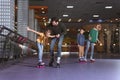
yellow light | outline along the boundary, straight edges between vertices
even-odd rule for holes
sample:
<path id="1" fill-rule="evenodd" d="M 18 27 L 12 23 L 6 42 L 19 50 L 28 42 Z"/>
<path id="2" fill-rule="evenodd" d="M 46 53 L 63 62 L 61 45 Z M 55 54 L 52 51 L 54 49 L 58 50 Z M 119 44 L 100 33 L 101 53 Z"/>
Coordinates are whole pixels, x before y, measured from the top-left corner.
<path id="1" fill-rule="evenodd" d="M 100 47 L 101 46 L 104 44 L 100 43 Z"/>

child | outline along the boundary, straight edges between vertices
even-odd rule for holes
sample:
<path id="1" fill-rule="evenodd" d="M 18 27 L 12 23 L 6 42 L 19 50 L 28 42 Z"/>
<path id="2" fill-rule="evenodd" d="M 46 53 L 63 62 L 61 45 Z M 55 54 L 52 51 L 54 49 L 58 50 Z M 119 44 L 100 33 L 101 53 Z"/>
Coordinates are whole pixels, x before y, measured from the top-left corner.
<path id="1" fill-rule="evenodd" d="M 27 30 L 35 33 L 38 35 L 37 41 L 38 51 L 38 55 L 39 61 L 38 66 L 44 66 L 46 64 L 42 61 L 43 53 L 43 48 L 48 38 L 48 35 L 50 35 L 50 31 L 46 31 L 45 33 L 43 32 L 38 32 L 32 29 L 28 28 L 27 29 Z"/>
<path id="2" fill-rule="evenodd" d="M 78 33 L 77 38 L 77 42 L 79 50 L 79 60 L 80 62 L 84 60 L 84 49 L 85 37 L 83 34 L 85 31 L 82 27 L 80 30 L 80 33 Z"/>

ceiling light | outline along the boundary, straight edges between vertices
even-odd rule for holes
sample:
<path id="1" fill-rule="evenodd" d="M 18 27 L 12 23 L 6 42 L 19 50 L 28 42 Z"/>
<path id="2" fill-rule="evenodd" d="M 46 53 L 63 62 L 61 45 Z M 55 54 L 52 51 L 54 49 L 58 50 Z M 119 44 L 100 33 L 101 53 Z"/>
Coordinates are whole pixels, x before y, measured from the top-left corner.
<path id="1" fill-rule="evenodd" d="M 52 22 L 51 21 L 51 18 L 49 18 L 48 23 Z"/>
<path id="2" fill-rule="evenodd" d="M 42 11 L 43 15 L 45 12 L 46 11 Z"/>
<path id="3" fill-rule="evenodd" d="M 47 24 L 48 23 L 44 23 L 45 27 Z"/>
<path id="4" fill-rule="evenodd" d="M 80 31 L 80 29 L 77 30 Z"/>
<path id="5" fill-rule="evenodd" d="M 105 6 L 106 9 L 111 9 L 113 7 L 111 6 Z"/>
<path id="6" fill-rule="evenodd" d="M 61 20 L 63 19 L 59 19 L 59 23 Z"/>
<path id="7" fill-rule="evenodd" d="M 42 18 L 45 19 L 45 17 Z"/>
<path id="8" fill-rule="evenodd" d="M 68 15 L 63 15 L 63 17 L 68 17 Z"/>
<path id="9" fill-rule="evenodd" d="M 102 19 L 98 19 L 98 22 L 103 22 L 103 20 Z"/>
<path id="10" fill-rule="evenodd" d="M 82 20 L 83 19 L 78 19 L 78 22 L 81 22 Z"/>
<path id="11" fill-rule="evenodd" d="M 70 31 L 70 29 L 67 29 L 67 31 Z"/>
<path id="12" fill-rule="evenodd" d="M 72 19 L 69 19 L 68 22 L 71 22 Z"/>
<path id="13" fill-rule="evenodd" d="M 112 22 L 114 21 L 109 21 Z"/>
<path id="14" fill-rule="evenodd" d="M 99 15 L 93 15 L 93 17 L 99 17 Z"/>
<path id="15" fill-rule="evenodd" d="M 114 20 L 119 20 L 117 18 Z"/>
<path id="16" fill-rule="evenodd" d="M 40 8 L 43 10 L 44 10 L 44 8 Z"/>
<path id="17" fill-rule="evenodd" d="M 89 20 L 89 22 L 93 22 L 93 20 Z"/>
<path id="18" fill-rule="evenodd" d="M 75 6 L 67 6 L 67 8 L 73 8 Z"/>

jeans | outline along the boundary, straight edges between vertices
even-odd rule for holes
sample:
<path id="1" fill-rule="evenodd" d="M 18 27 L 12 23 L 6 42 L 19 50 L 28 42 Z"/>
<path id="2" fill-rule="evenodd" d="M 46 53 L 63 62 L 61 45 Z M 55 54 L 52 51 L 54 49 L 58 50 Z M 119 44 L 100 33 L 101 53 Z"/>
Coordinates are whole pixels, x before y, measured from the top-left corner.
<path id="1" fill-rule="evenodd" d="M 42 62 L 43 52 L 43 44 L 37 42 L 38 50 L 38 56 L 39 62 Z"/>
<path id="2" fill-rule="evenodd" d="M 93 59 L 94 51 L 94 43 L 91 43 L 88 39 L 87 41 L 85 53 L 85 59 L 87 59 L 87 55 L 90 47 L 91 45 L 91 54 L 90 59 Z"/>
<path id="3" fill-rule="evenodd" d="M 50 55 L 54 55 L 54 50 L 53 52 L 55 44 L 58 39 L 58 46 L 57 44 L 58 49 L 57 53 L 57 57 L 61 57 L 61 52 L 62 44 L 64 37 L 64 35 L 62 35 L 58 38 L 52 38 L 50 46 Z"/>

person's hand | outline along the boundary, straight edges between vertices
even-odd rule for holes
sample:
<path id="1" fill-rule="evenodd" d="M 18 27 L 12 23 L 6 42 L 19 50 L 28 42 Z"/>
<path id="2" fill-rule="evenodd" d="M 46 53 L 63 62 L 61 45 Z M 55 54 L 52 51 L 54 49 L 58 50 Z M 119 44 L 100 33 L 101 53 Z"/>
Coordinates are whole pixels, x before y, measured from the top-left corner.
<path id="1" fill-rule="evenodd" d="M 56 37 L 59 38 L 60 36 L 60 34 L 57 34 Z"/>
<path id="2" fill-rule="evenodd" d="M 97 42 L 100 44 L 101 44 L 101 41 L 98 40 Z"/>
<path id="3" fill-rule="evenodd" d="M 30 31 L 30 29 L 31 28 L 27 27 L 27 30 Z"/>
<path id="4" fill-rule="evenodd" d="M 91 40 L 92 39 L 89 35 L 89 40 Z"/>

